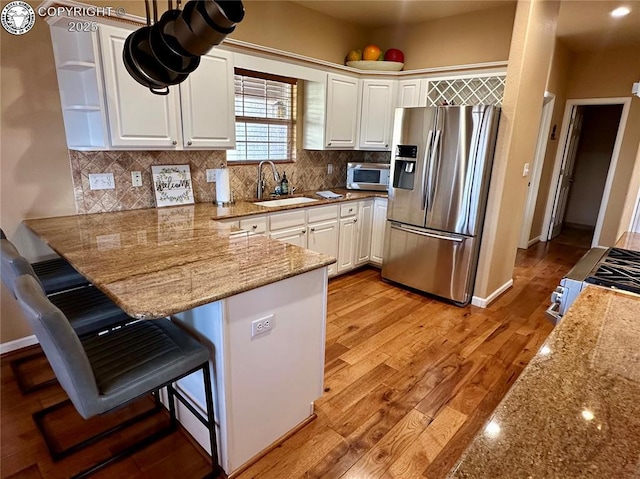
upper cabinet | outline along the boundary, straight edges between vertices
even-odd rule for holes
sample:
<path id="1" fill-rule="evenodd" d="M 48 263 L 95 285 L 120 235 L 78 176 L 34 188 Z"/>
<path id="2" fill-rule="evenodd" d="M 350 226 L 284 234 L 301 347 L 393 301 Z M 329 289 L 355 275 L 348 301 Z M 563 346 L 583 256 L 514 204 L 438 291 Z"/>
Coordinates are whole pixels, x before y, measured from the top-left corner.
<path id="1" fill-rule="evenodd" d="M 214 48 L 201 58 L 200 66 L 180 86 L 183 133 L 184 137 L 183 144 L 185 148 L 235 148 L 234 73 L 233 54 Z"/>
<path id="2" fill-rule="evenodd" d="M 102 55 L 108 119 L 111 147 L 166 149 L 176 147 L 182 140 L 179 127 L 180 123 L 179 95 L 177 87 L 171 87 L 168 95 L 156 95 L 135 81 L 128 73 L 123 62 L 123 49 L 125 40 L 132 31 L 102 24 L 99 29 L 101 53 Z"/>
<path id="3" fill-rule="evenodd" d="M 233 54 L 215 49 L 202 57 L 199 67 L 180 85 L 172 86 L 168 95 L 156 95 L 132 79 L 124 66 L 122 55 L 125 40 L 132 30 L 127 28 L 99 24 L 97 32 L 69 32 L 60 21 L 60 27 L 53 23 L 51 28 L 68 145 L 70 149 L 89 150 L 128 149 L 223 149 L 235 147 L 235 123 L 233 77 Z"/>
<path id="4" fill-rule="evenodd" d="M 368 150 L 389 150 L 391 141 L 392 126 L 396 86 L 397 80 L 388 80 L 366 79 L 362 81 L 362 101 L 360 123 L 359 149 Z"/>
<path id="5" fill-rule="evenodd" d="M 411 79 L 407 80 L 400 80 L 398 83 L 396 107 L 411 107 L 426 106 L 426 80 L 416 79 Z"/>
<path id="6" fill-rule="evenodd" d="M 328 73 L 326 79 L 326 83 L 318 82 L 307 82 L 304 89 L 304 114 L 303 137 L 303 148 L 312 150 L 335 149 L 354 149 L 357 144 L 358 120 L 360 92 L 360 86 L 358 78 Z"/>

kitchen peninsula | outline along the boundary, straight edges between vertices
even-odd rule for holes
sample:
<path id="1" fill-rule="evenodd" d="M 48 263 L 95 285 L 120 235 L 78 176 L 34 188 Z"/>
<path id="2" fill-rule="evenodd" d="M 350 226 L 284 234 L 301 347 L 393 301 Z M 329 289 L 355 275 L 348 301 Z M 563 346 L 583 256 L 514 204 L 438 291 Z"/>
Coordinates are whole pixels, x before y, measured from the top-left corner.
<path id="1" fill-rule="evenodd" d="M 243 231 L 212 219 L 215 208 L 208 203 L 185 206 L 27 220 L 23 223 L 55 251 L 62 256 L 134 318 L 162 320 L 169 316 L 181 322 L 209 346 L 211 352 L 220 463 L 227 474 L 231 474 L 256 455 L 293 429 L 313 417 L 313 401 L 322 395 L 327 287 L 327 266 L 335 262 L 334 258 Z M 178 385 L 199 409 L 204 410 L 203 378 L 194 375 L 180 381 Z M 206 430 L 184 409 L 179 409 L 179 419 L 204 448 L 207 444 Z M 269 332 L 256 332 L 256 323 L 269 320 Z"/>

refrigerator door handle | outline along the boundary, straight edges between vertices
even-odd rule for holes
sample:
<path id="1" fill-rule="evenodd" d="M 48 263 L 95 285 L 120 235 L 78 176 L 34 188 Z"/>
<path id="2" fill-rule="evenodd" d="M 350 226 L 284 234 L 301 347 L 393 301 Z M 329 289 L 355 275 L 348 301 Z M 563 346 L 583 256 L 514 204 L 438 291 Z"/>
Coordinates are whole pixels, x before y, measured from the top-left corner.
<path id="1" fill-rule="evenodd" d="M 422 200 L 421 209 L 426 211 L 427 207 L 428 186 L 426 180 L 428 175 L 427 170 L 429 167 L 430 162 L 431 142 L 433 135 L 433 130 L 429 130 L 426 143 L 427 147 L 425 150 L 425 157 L 424 159 L 425 163 L 425 167 L 422 180 Z"/>
<path id="2" fill-rule="evenodd" d="M 434 199 L 434 176 L 437 171 L 439 167 L 439 151 L 441 135 L 441 130 L 437 130 L 435 136 L 431 157 L 431 161 L 429 167 L 428 184 L 427 188 L 428 192 L 428 201 L 429 209 L 432 207 Z"/>
<path id="3" fill-rule="evenodd" d="M 400 226 L 392 223 L 390 228 L 394 229 L 432 238 L 460 243 L 464 241 L 464 238 L 441 235 L 420 230 L 400 225 Z"/>

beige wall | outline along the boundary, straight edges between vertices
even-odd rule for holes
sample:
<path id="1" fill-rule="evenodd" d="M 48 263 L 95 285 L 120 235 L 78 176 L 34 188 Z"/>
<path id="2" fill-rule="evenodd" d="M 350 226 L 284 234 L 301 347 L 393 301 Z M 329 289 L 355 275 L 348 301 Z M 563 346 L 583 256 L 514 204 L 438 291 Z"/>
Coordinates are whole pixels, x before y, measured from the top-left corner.
<path id="1" fill-rule="evenodd" d="M 534 156 L 542 109 L 542 101 L 552 59 L 559 2 L 520 1 L 517 8 L 510 51 L 502 114 L 487 209 L 485 229 L 483 237 L 474 296 L 484 298 L 488 297 L 512 278 L 521 224 L 523 219 L 528 179 L 522 177 L 523 164 L 530 161 Z"/>
<path id="2" fill-rule="evenodd" d="M 541 235 L 544 218 L 556 154 L 560 140 L 560 134 L 566 101 L 566 86 L 570 63 L 570 55 L 568 49 L 560 41 L 556 39 L 551 69 L 547 83 L 546 90 L 555 95 L 555 100 L 551 123 L 551 129 L 556 126 L 555 138 L 550 135 L 547 144 L 533 219 L 529 239 L 534 239 Z"/>
<path id="3" fill-rule="evenodd" d="M 504 61 L 508 59 L 515 12 L 515 3 L 508 6 L 425 22 L 408 26 L 380 28 L 372 32 L 371 40 L 385 50 L 389 48 L 398 48 L 405 53 L 405 70 L 496 61 Z"/>
<path id="4" fill-rule="evenodd" d="M 569 78 L 567 84 L 567 99 L 620 97 L 630 98 L 632 84 L 640 79 L 640 57 L 637 46 L 617 49 L 608 49 L 591 53 L 580 53 L 572 55 Z M 640 98 L 633 96 L 613 182 L 600 240 L 600 244 L 607 246 L 613 245 L 621 234 L 630 225 L 632 209 L 626 204 L 627 200 L 633 203 L 637 197 L 640 180 L 633 172 L 640 143 Z"/>
<path id="5" fill-rule="evenodd" d="M 72 214 L 76 212 L 73 194 L 68 151 L 66 147 L 59 96 L 48 27 L 44 21 L 38 19 L 33 29 L 24 36 L 13 36 L 0 29 L 0 75 L 2 79 L 1 98 L 0 140 L 1 144 L 0 209 L 1 226 L 24 255 L 31 257 L 45 255 L 51 252 L 43 247 L 20 226 L 23 218 L 45 216 Z M 20 316 L 12 297 L 3 286 L 0 304 L 0 342 L 4 343 L 30 334 L 27 326 Z"/>

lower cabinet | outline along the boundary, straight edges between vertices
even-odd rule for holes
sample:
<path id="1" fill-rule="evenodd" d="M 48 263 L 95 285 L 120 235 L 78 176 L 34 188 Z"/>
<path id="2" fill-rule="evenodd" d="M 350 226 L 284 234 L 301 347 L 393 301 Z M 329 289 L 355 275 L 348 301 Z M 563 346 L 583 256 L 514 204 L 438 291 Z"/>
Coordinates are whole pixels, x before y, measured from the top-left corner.
<path id="1" fill-rule="evenodd" d="M 382 262 L 387 202 L 386 197 L 356 201 L 341 202 L 337 204 L 309 207 L 264 215 L 250 216 L 237 219 L 219 220 L 253 233 L 267 235 L 272 239 L 282 241 L 336 258 L 337 262 L 328 267 L 329 276 L 344 273 L 356 267 L 369 263 L 380 266 Z"/>
<path id="2" fill-rule="evenodd" d="M 384 241 L 385 228 L 387 212 L 387 198 L 375 198 L 373 206 L 373 215 L 371 241 L 370 262 L 381 267 L 383 261 Z"/>
<path id="3" fill-rule="evenodd" d="M 337 272 L 340 273 L 347 271 L 355 267 L 355 263 L 357 239 L 357 217 L 349 217 L 345 218 L 341 218 L 339 225 L 339 243 L 337 261 Z"/>
<path id="4" fill-rule="evenodd" d="M 335 219 L 329 221 L 314 223 L 309 223 L 308 228 L 307 245 L 307 249 L 333 257 L 338 257 L 338 244 L 339 232 L 338 221 Z M 328 267 L 328 272 L 329 276 L 334 276 L 337 272 L 336 262 Z"/>
<path id="5" fill-rule="evenodd" d="M 288 229 L 271 232 L 269 236 L 272 239 L 283 241 L 303 248 L 307 248 L 307 241 L 306 228 L 301 226 Z"/>
<path id="6" fill-rule="evenodd" d="M 363 265 L 369 262 L 371 249 L 372 237 L 373 205 L 373 200 L 364 200 L 359 202 L 357 218 L 358 218 L 357 226 L 357 245 L 355 262 L 355 266 Z"/>

